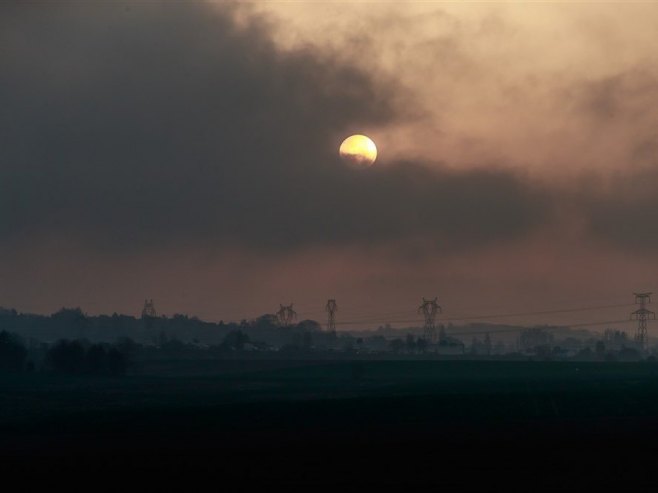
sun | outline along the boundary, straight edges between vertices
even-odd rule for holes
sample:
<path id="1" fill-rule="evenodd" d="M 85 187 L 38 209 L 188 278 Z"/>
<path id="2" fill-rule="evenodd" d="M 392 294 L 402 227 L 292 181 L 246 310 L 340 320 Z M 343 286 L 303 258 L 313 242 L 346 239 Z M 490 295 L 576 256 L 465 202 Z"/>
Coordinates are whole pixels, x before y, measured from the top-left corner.
<path id="1" fill-rule="evenodd" d="M 349 163 L 367 167 L 372 165 L 375 161 L 377 157 L 377 148 L 374 142 L 369 137 L 359 134 L 358 134 L 347 137 L 342 143 L 339 149 L 339 153 L 342 159 Z"/>

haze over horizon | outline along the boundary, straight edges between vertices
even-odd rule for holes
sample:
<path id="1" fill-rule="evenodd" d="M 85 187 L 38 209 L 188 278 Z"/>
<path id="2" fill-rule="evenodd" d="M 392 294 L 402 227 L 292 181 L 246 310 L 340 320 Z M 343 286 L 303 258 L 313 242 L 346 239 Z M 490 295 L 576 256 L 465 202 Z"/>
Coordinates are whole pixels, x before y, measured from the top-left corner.
<path id="1" fill-rule="evenodd" d="M 49 314 L 63 306 L 79 306 L 91 313 L 138 313 L 144 298 L 153 298 L 160 312 L 193 314 L 208 320 L 238 320 L 274 311 L 280 303 L 294 302 L 299 312 L 321 320 L 326 298 L 337 298 L 342 317 L 416 310 L 421 298 L 438 296 L 446 317 L 633 303 L 632 292 L 657 290 L 658 202 L 658 65 L 655 60 L 657 4 L 480 4 L 337 2 L 310 3 L 142 2 L 86 3 L 0 3 L 0 205 L 0 305 Z M 378 161 L 369 169 L 353 169 L 341 162 L 337 146 L 351 133 L 365 133 L 377 143 Z M 614 307 L 605 310 L 503 320 L 512 323 L 580 323 L 624 319 L 630 310 Z"/>

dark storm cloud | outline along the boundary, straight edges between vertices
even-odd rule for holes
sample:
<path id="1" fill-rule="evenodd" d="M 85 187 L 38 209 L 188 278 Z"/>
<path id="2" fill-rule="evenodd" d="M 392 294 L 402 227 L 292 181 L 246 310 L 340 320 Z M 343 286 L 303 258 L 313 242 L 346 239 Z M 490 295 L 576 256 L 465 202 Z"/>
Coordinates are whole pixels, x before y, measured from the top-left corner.
<path id="1" fill-rule="evenodd" d="M 588 180 L 580 184 L 580 194 L 572 202 L 583 217 L 589 233 L 600 240 L 624 249 L 639 250 L 650 250 L 658 247 L 658 126 L 658 76 L 651 66 L 639 68 L 633 68 L 602 78 L 588 81 L 575 86 L 570 95 L 575 113 L 595 122 L 596 140 L 592 142 L 593 146 L 614 143 L 629 149 L 622 170 L 604 178 L 597 172 L 588 174 Z"/>
<path id="2" fill-rule="evenodd" d="M 639 123 L 647 117 L 655 117 L 656 113 L 655 103 L 658 97 L 658 77 L 653 67 L 635 67 L 615 74 L 575 84 L 571 89 L 567 97 L 571 100 L 576 111 L 596 119 L 612 122 L 617 121 L 635 121 Z"/>
<path id="3" fill-rule="evenodd" d="M 110 248 L 199 241 L 285 248 L 311 244 L 384 241 L 418 237 L 436 239 L 439 245 L 473 244 L 522 234 L 544 220 L 548 210 L 544 197 L 506 172 L 447 172 L 407 163 L 362 171 L 345 168 L 336 158 L 337 139 L 366 126 L 385 125 L 400 117 L 403 94 L 394 82 L 361 71 L 314 50 L 281 52 L 271 43 L 266 22 L 254 21 L 246 25 L 234 22 L 234 7 L 219 8 L 197 3 L 52 3 L 26 5 L 3 3 L 0 22 L 0 238 L 6 240 L 20 235 L 63 234 L 81 241 Z"/>
<path id="4" fill-rule="evenodd" d="M 657 168 L 637 170 L 629 174 L 620 175 L 615 178 L 612 185 L 604 190 L 591 190 L 582 201 L 584 212 L 590 232 L 598 238 L 616 246 L 636 250 L 655 250 L 658 246 L 658 172 Z"/>

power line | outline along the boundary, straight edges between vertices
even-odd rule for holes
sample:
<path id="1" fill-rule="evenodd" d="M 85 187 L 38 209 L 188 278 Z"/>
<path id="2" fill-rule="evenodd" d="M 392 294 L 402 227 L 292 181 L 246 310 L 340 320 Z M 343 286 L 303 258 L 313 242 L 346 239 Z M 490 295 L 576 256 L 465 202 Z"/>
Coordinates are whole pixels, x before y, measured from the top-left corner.
<path id="1" fill-rule="evenodd" d="M 575 308 L 537 311 L 517 312 L 503 313 L 482 315 L 464 316 L 443 318 L 442 320 L 447 322 L 454 321 L 477 320 L 483 319 L 502 318 L 538 315 L 544 315 L 560 313 L 570 313 L 584 311 L 597 310 L 609 308 L 619 308 L 633 306 L 627 303 L 626 304 L 604 305 Z M 375 323 L 418 323 L 423 321 L 423 319 L 417 318 L 402 319 L 384 318 L 373 319 L 367 320 L 354 320 L 339 322 L 340 325 L 352 324 Z"/>
<path id="2" fill-rule="evenodd" d="M 372 313 L 368 314 L 356 315 L 349 318 L 352 320 L 366 320 L 371 319 L 374 317 L 390 317 L 400 315 L 400 316 L 405 315 L 411 315 L 415 313 L 413 310 L 408 310 L 392 312 Z"/>
<path id="3" fill-rule="evenodd" d="M 536 315 L 543 315 L 559 313 L 569 313 L 583 311 L 597 310 L 609 308 L 618 308 L 631 306 L 628 304 L 619 304 L 615 305 L 604 305 L 575 308 L 563 309 L 548 310 L 529 312 L 518 312 L 501 314 L 481 315 L 474 316 L 445 318 L 444 320 L 448 321 L 471 320 L 491 318 L 499 318 Z"/>
<path id="4" fill-rule="evenodd" d="M 558 330 L 566 328 L 576 328 L 594 326 L 609 325 L 627 323 L 631 320 L 623 319 L 622 320 L 606 321 L 582 323 L 570 324 L 564 324 L 553 326 L 541 327 L 545 330 Z M 527 329 L 526 327 L 516 327 L 512 328 L 500 329 L 493 330 L 489 329 L 461 331 L 452 331 L 448 335 L 459 336 L 486 334 L 505 333 L 520 332 Z"/>
<path id="5" fill-rule="evenodd" d="M 627 308 L 635 305 L 627 303 L 622 304 L 614 304 L 590 306 L 570 308 L 533 311 L 499 313 L 475 315 L 454 316 L 440 319 L 443 322 L 464 321 L 508 318 L 526 316 L 535 316 L 565 313 L 572 313 L 585 311 L 609 309 L 610 308 Z M 339 322 L 335 320 L 335 325 L 345 326 L 350 325 L 363 325 L 392 323 L 399 324 L 422 324 L 425 318 L 414 317 L 411 310 L 406 310 L 379 314 L 381 316 L 371 315 L 358 315 Z M 301 312 L 304 314 L 313 314 L 320 315 L 318 311 L 313 312 Z M 401 318 L 392 316 L 397 314 L 410 316 Z M 276 314 L 281 322 L 281 309 Z"/>

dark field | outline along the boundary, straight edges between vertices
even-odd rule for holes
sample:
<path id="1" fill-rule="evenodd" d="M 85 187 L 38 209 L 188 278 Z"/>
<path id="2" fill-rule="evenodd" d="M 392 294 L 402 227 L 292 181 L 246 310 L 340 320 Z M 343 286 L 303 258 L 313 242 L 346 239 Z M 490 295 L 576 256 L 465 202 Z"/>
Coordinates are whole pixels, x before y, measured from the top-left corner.
<path id="1" fill-rule="evenodd" d="M 76 378 L 41 374 L 0 376 L 0 450 L 3 467 L 31 480 L 89 475 L 117 482 L 136 473 L 153 486 L 189 485 L 209 481 L 219 487 L 228 483 L 246 488 L 268 482 L 293 485 L 414 484 L 434 483 L 452 490 L 566 489 L 615 484 L 649 490 L 658 480 L 658 363 L 572 363 L 437 361 L 315 362 L 237 362 L 171 363 L 142 368 L 141 374 L 117 378 Z"/>

